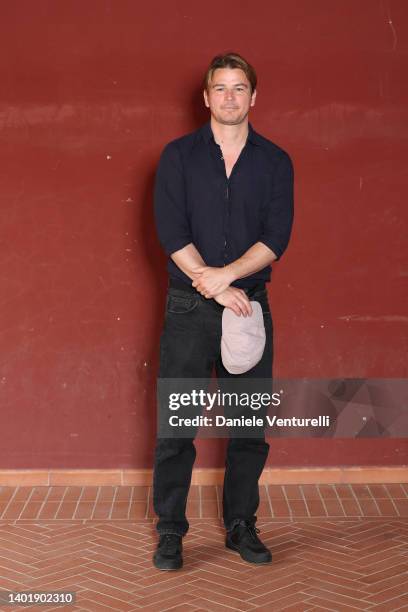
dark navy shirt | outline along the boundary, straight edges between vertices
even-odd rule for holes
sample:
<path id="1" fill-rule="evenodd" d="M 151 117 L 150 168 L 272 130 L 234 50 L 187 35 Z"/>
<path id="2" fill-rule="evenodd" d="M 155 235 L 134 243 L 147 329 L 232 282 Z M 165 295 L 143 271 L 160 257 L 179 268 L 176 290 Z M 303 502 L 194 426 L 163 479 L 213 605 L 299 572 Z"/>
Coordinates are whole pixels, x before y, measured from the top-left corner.
<path id="1" fill-rule="evenodd" d="M 210 121 L 197 130 L 174 140 L 166 145 L 161 155 L 155 179 L 154 204 L 157 231 L 160 242 L 168 256 L 190 243 L 194 244 L 207 266 L 222 267 L 238 259 L 258 241 L 262 242 L 280 258 L 288 245 L 293 221 L 293 165 L 288 153 L 271 141 L 256 133 L 249 122 L 248 138 L 228 179 L 227 177 L 221 147 L 215 142 Z M 260 282 L 270 280 L 271 269 L 270 265 L 255 273 L 233 282 L 232 286 L 249 287 Z M 169 257 L 168 270 L 170 277 L 182 280 L 191 285 L 192 281 Z"/>

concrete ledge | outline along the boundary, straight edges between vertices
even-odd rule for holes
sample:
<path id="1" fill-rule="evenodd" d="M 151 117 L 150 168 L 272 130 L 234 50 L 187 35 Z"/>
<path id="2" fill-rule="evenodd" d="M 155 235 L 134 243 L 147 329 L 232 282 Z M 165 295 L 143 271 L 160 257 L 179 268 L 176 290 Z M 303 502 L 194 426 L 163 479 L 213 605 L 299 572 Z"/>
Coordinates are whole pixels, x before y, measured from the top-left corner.
<path id="1" fill-rule="evenodd" d="M 152 482 L 152 469 L 129 469 L 125 470 L 117 469 L 90 469 L 66 470 L 59 470 L 0 470 L 0 486 L 68 486 L 72 485 L 83 486 L 150 486 Z M 291 468 L 268 468 L 264 470 L 260 480 L 260 484 L 308 484 L 373 483 L 401 483 L 408 482 L 408 466 L 374 466 Z M 192 485 L 211 485 L 222 484 L 224 475 L 224 469 L 208 469 L 198 468 L 193 470 Z"/>

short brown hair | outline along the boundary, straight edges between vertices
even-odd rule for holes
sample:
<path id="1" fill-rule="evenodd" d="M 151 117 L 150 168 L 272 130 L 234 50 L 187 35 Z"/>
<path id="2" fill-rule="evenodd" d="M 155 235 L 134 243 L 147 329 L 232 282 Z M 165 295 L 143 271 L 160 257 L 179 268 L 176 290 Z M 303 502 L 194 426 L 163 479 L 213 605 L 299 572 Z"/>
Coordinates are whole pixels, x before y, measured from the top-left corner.
<path id="1" fill-rule="evenodd" d="M 242 69 L 251 85 L 251 95 L 256 88 L 257 82 L 257 76 L 253 67 L 240 55 L 234 52 L 227 52 L 227 53 L 215 56 L 212 60 L 207 70 L 203 80 L 203 88 L 207 91 L 215 70 L 219 68 L 237 68 Z"/>

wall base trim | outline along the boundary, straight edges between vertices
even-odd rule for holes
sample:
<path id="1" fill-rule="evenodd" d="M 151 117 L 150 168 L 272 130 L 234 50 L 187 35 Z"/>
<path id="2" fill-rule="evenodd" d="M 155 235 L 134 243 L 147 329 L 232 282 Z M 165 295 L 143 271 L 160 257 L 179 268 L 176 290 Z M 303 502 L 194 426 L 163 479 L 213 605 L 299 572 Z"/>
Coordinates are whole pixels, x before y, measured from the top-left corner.
<path id="1" fill-rule="evenodd" d="M 0 470 L 0 486 L 123 486 L 150 486 L 152 482 L 152 469 L 80 469 L 72 470 L 66 469 L 44 470 L 5 470 Z M 268 468 L 264 470 L 260 480 L 260 484 L 302 484 L 381 483 L 401 483 L 408 482 L 408 466 L 371 466 L 291 468 Z M 195 468 L 193 472 L 192 485 L 211 485 L 222 484 L 224 475 L 224 468 Z"/>

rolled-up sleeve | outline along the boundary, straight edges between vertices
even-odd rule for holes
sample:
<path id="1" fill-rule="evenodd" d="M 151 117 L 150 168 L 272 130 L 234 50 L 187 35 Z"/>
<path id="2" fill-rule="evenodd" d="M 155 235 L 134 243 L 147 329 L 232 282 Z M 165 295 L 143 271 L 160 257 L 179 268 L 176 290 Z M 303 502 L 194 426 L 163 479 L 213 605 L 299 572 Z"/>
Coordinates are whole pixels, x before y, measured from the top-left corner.
<path id="1" fill-rule="evenodd" d="M 187 216 L 185 186 L 182 163 L 178 148 L 175 143 L 168 143 L 164 149 L 160 158 L 155 178 L 154 199 L 154 210 L 157 234 L 160 242 L 168 256 L 192 242 L 190 224 Z"/>
<path id="2" fill-rule="evenodd" d="M 294 197 L 293 193 L 294 175 L 293 163 L 289 155 L 285 152 L 283 152 L 276 168 L 273 184 L 273 194 L 266 211 L 266 215 L 264 220 L 262 233 L 259 241 L 263 243 L 273 251 L 279 260 L 282 255 L 288 246 L 293 223 L 294 211 Z"/>

